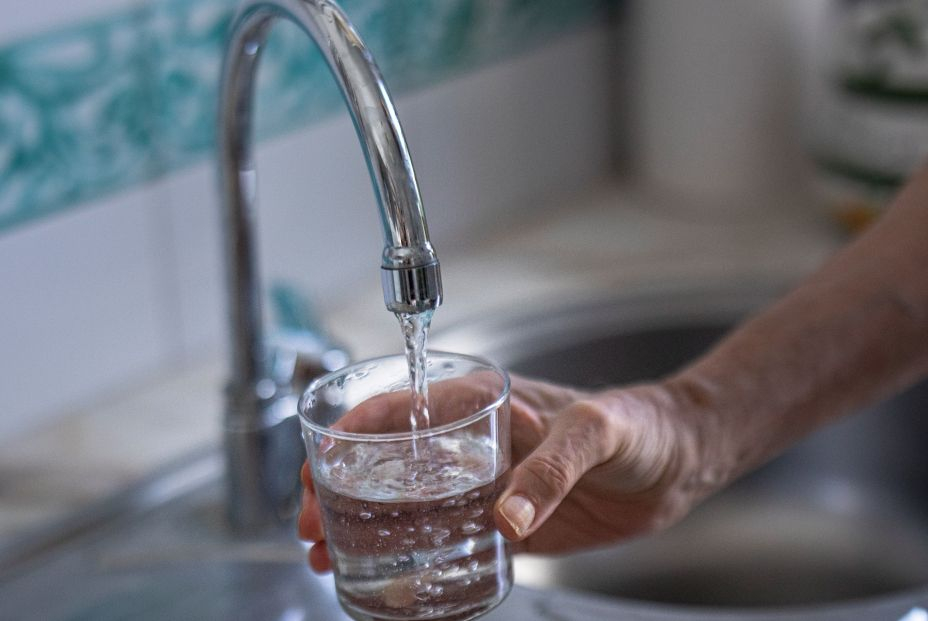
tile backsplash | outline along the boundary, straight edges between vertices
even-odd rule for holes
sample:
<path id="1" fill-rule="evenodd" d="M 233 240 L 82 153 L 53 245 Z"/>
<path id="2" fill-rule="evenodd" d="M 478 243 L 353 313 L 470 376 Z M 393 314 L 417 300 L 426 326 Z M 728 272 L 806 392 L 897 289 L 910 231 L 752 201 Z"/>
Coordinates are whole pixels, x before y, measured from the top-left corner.
<path id="1" fill-rule="evenodd" d="M 0 231 L 162 175 L 205 158 L 213 147 L 217 84 L 225 33 L 236 4 L 235 0 L 159 0 L 125 8 L 115 13 L 0 45 Z M 342 4 L 380 64 L 389 85 L 398 93 L 422 87 L 532 47 L 602 16 L 603 0 L 345 0 Z M 320 55 L 294 25 L 284 23 L 273 32 L 259 71 L 259 131 L 265 136 L 278 135 L 328 115 L 339 106 L 339 94 Z"/>

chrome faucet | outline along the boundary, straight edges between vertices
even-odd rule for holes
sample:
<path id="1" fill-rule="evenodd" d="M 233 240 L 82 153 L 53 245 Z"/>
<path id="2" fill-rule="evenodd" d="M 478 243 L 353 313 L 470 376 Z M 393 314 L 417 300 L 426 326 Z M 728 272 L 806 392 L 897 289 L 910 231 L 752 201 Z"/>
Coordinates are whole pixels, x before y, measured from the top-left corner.
<path id="1" fill-rule="evenodd" d="M 388 310 L 395 313 L 415 313 L 437 308 L 442 296 L 439 262 L 430 242 L 417 182 L 400 124 L 385 83 L 371 55 L 341 9 L 331 0 L 245 0 L 233 20 L 221 78 L 218 121 L 219 167 L 225 231 L 225 247 L 232 362 L 224 427 L 228 490 L 228 513 L 232 526 L 239 532 L 257 532 L 286 514 L 294 493 L 287 481 L 296 481 L 303 447 L 292 457 L 294 443 L 299 446 L 292 390 L 272 372 L 262 334 L 261 292 L 256 265 L 254 212 L 256 193 L 256 173 L 253 161 L 253 105 L 256 68 L 270 28 L 279 18 L 293 21 L 315 42 L 335 77 L 349 109 L 371 175 L 383 225 L 384 246 L 381 269 L 384 298 Z"/>

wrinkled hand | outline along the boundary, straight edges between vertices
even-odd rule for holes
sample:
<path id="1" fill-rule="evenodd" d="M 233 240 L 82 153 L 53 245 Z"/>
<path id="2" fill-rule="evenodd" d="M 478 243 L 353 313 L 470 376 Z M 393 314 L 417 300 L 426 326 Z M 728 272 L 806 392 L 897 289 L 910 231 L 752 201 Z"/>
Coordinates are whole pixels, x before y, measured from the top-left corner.
<path id="1" fill-rule="evenodd" d="M 664 528 L 681 518 L 704 492 L 698 483 L 701 464 L 697 456 L 697 434 L 691 417 L 686 417 L 671 391 L 660 383 L 592 393 L 513 376 L 511 395 L 511 435 L 514 466 L 510 483 L 496 504 L 495 517 L 499 530 L 514 543 L 515 550 L 542 553 L 566 552 L 610 543 Z M 304 464 L 301 476 L 305 487 L 299 525 L 299 536 L 315 543 L 309 554 L 310 565 L 317 571 L 327 571 L 331 565 L 325 543 L 319 508 L 308 466 Z M 403 417 L 408 417 L 408 399 L 400 409 Z"/>

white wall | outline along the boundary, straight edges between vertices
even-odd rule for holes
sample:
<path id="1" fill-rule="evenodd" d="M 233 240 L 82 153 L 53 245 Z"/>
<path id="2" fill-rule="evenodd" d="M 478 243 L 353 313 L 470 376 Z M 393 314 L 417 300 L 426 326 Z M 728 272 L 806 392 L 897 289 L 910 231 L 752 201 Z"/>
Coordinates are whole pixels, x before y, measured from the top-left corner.
<path id="1" fill-rule="evenodd" d="M 220 258 L 219 216 L 212 165 L 203 163 L 156 182 L 0 235 L 0 442 L 78 408 L 87 407 L 103 395 L 126 389 L 220 351 L 225 329 Z M 607 32 L 603 29 L 573 34 L 543 48 L 396 100 L 419 178 L 436 250 L 462 249 L 483 231 L 533 209 L 557 207 L 563 198 L 608 172 Z M 283 277 L 314 293 L 321 305 L 330 308 L 352 295 L 354 283 L 377 283 L 381 243 L 371 186 L 348 118 L 336 118 L 263 145 L 259 155 L 263 267 L 268 278 Z"/>

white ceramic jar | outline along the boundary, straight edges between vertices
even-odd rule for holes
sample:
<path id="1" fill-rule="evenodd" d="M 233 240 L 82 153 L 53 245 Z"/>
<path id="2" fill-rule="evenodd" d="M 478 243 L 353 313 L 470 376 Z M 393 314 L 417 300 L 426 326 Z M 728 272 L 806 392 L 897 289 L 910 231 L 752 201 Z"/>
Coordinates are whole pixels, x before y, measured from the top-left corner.
<path id="1" fill-rule="evenodd" d="M 924 0 L 834 0 L 831 6 L 823 35 L 828 41 L 826 58 L 815 82 L 807 117 L 809 148 L 817 166 L 817 185 L 822 202 L 828 211 L 850 230 L 859 230 L 876 217 L 907 177 L 928 156 L 928 3 Z"/>

